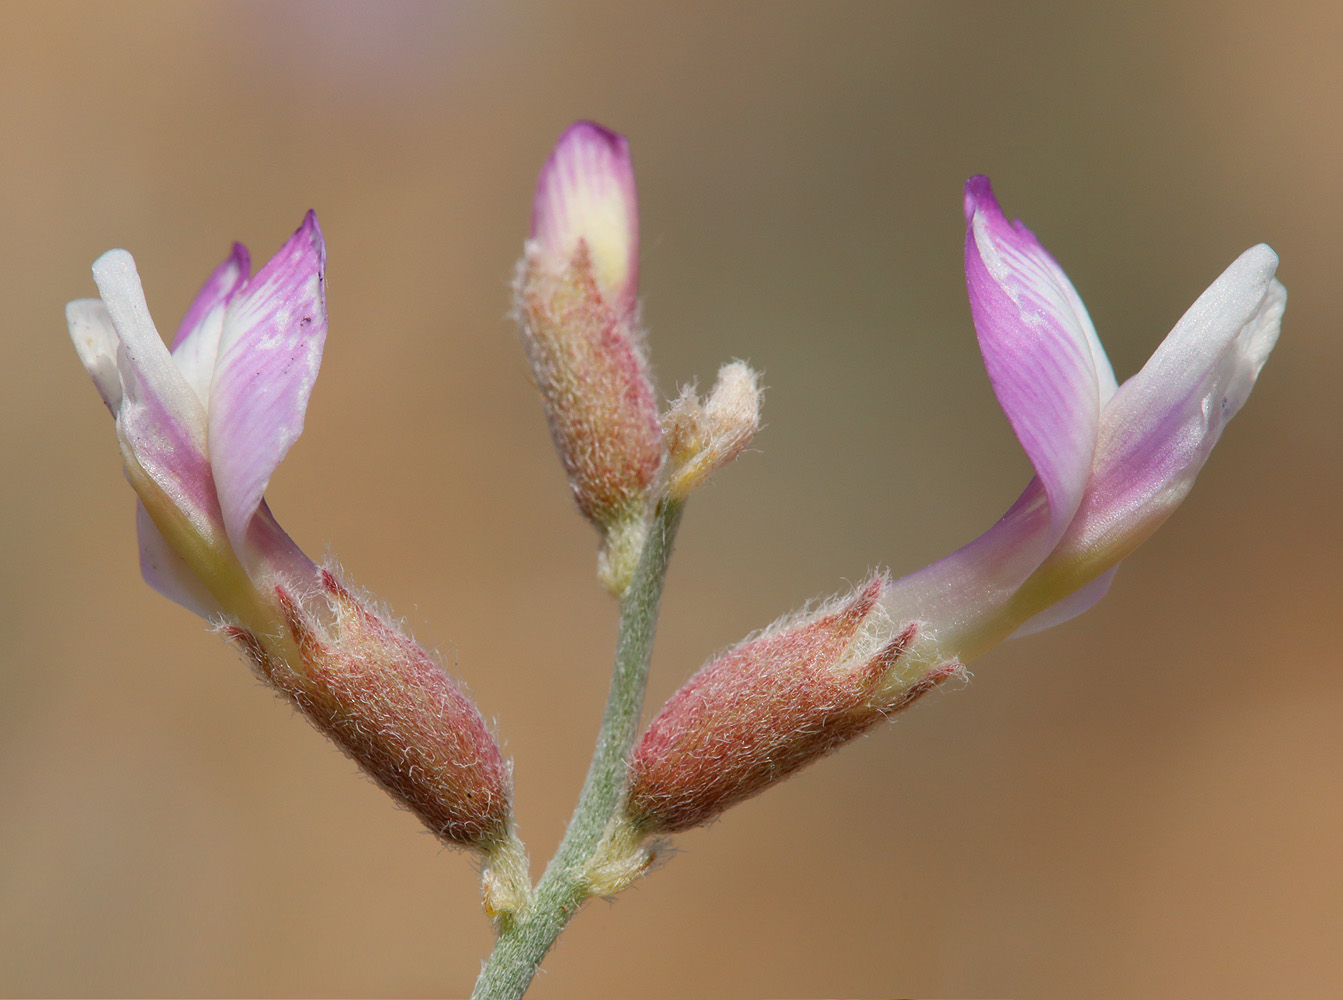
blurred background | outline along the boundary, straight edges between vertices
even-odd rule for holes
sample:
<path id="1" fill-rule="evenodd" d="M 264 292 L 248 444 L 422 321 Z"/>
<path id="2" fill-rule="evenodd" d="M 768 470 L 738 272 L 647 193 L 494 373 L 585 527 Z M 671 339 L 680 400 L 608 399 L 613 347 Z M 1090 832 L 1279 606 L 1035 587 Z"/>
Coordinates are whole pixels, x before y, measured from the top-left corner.
<path id="1" fill-rule="evenodd" d="M 641 190 L 643 303 L 663 394 L 740 356 L 765 371 L 767 427 L 748 454 L 691 503 L 669 580 L 649 699 L 651 712 L 714 650 L 881 565 L 908 573 L 973 538 L 1005 511 L 1030 473 L 983 376 L 963 289 L 961 183 L 980 171 L 1062 262 L 1088 305 L 1121 379 L 1135 372 L 1199 291 L 1253 242 L 1273 244 L 1290 297 L 1281 344 L 1183 509 L 1123 568 L 1109 598 L 1081 619 L 984 656 L 969 688 L 929 698 L 888 727 L 677 842 L 678 854 L 614 903 L 590 903 L 548 959 L 534 996 L 1336 997 L 1343 981 L 1343 673 L 1340 669 L 1340 217 L 1343 212 L 1343 7 L 1333 4 L 1004 5 L 937 3 L 714 4 L 7 3 L 0 14 L 0 323 L 12 378 L 3 397 L 3 658 L 0 662 L 0 991 L 5 994 L 465 996 L 492 941 L 470 859 L 446 851 L 255 680 L 235 654 L 139 581 L 132 508 L 109 421 L 65 334 L 63 303 L 95 293 L 88 265 L 110 246 L 134 252 L 160 329 L 168 332 L 234 238 L 264 262 L 314 207 L 328 238 L 330 339 L 304 434 L 267 493 L 278 519 L 310 554 L 336 553 L 352 578 L 388 602 L 472 690 L 515 761 L 519 820 L 538 869 L 557 843 L 585 771 L 607 684 L 615 608 L 594 582 L 595 534 L 574 512 L 506 312 L 537 170 L 569 122 L 589 116 L 630 136 Z"/>

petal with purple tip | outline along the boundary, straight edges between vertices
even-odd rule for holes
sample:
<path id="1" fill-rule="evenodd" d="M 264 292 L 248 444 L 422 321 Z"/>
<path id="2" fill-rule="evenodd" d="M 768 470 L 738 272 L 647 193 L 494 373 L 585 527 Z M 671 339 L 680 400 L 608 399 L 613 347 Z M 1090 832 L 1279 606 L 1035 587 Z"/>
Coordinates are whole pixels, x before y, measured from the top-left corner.
<path id="1" fill-rule="evenodd" d="M 634 175 L 627 139 L 592 122 L 579 121 L 561 136 L 539 177 L 533 205 L 532 232 L 547 266 L 557 271 L 567 268 L 581 241 L 586 244 L 600 287 L 623 309 L 633 309 L 637 296 L 638 264 L 638 215 Z"/>
<path id="2" fill-rule="evenodd" d="M 180 325 L 172 345 L 172 355 L 183 375 L 196 393 L 204 407 L 209 407 L 209 394 L 223 322 L 225 308 L 232 297 L 247 280 L 250 273 L 250 257 L 244 244 L 235 243 L 229 256 L 214 271 L 201 288 Z"/>
<path id="3" fill-rule="evenodd" d="M 325 250 L 315 213 L 309 212 L 301 227 L 241 291 L 236 293 L 226 310 L 210 396 L 209 426 L 210 458 L 226 529 L 236 552 L 243 554 L 248 524 L 275 468 L 301 433 L 305 411 L 318 370 L 327 327 L 323 281 Z"/>
<path id="4" fill-rule="evenodd" d="M 966 229 L 965 266 L 972 313 L 987 371 L 999 402 L 1044 485 L 1051 505 L 1051 530 L 1045 552 L 1062 533 L 1082 499 L 1093 460 L 1101 406 L 1114 391 L 1114 376 L 1088 315 L 1065 273 L 1024 226 L 1006 220 L 985 177 L 976 177 L 967 182 L 965 196 Z"/>

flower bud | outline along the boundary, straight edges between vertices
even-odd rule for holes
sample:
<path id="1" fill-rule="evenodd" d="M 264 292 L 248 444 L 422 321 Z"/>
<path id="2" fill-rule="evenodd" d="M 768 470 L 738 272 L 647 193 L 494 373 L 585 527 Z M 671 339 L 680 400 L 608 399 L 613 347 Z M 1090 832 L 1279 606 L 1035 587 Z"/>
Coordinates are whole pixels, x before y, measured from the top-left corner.
<path id="1" fill-rule="evenodd" d="M 702 404 L 692 387 L 685 388 L 663 417 L 663 435 L 672 468 L 668 484 L 669 495 L 681 500 L 707 481 L 714 472 L 730 463 L 749 445 L 760 426 L 761 393 L 756 372 L 743 362 L 734 362 L 721 368 L 715 385 L 707 400 Z"/>
<path id="2" fill-rule="evenodd" d="M 759 792 L 852 739 L 963 670 L 958 662 L 947 662 L 909 672 L 902 670 L 907 653 L 919 639 L 918 623 L 894 624 L 878 603 L 886 578 L 876 575 L 851 594 L 802 617 L 782 620 L 706 665 L 668 701 L 641 738 L 632 756 L 626 816 L 642 834 L 674 833 L 708 823 L 732 805 Z"/>
<path id="3" fill-rule="evenodd" d="M 609 590 L 623 593 L 646 534 L 650 495 L 662 461 L 662 438 L 654 392 L 637 315 L 637 211 L 633 173 L 626 140 L 594 124 L 580 121 L 562 135 L 538 180 L 531 234 L 515 283 L 515 311 L 533 374 L 544 404 L 552 436 L 580 512 L 602 532 L 601 575 Z"/>

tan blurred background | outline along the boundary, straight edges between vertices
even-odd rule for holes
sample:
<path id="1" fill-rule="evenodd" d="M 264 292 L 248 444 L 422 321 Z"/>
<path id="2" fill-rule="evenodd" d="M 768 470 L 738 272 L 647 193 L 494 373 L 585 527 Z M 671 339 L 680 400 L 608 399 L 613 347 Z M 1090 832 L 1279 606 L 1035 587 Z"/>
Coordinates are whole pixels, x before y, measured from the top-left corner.
<path id="1" fill-rule="evenodd" d="M 63 302 L 93 293 L 89 263 L 113 245 L 135 252 L 161 330 L 173 329 L 199 283 L 237 237 L 263 262 L 313 206 L 328 237 L 331 335 L 305 433 L 268 493 L 278 518 L 311 554 L 331 547 L 354 579 L 387 600 L 471 687 L 516 762 L 518 813 L 537 866 L 556 844 L 582 778 L 605 691 L 615 613 L 593 581 L 594 534 L 573 512 L 505 312 L 536 171 L 568 122 L 591 116 L 631 137 L 644 219 L 643 296 L 663 392 L 741 356 L 766 371 L 768 427 L 750 453 L 692 504 L 671 574 L 649 696 L 653 709 L 712 651 L 877 565 L 909 572 L 983 531 L 1017 495 L 1028 468 L 992 398 L 975 346 L 962 279 L 961 182 L 981 171 L 1067 267 L 1124 378 L 1136 370 L 1187 305 L 1241 250 L 1262 239 L 1280 251 L 1290 301 L 1280 348 L 1183 509 L 1122 571 L 1109 598 L 1081 620 L 990 653 L 968 689 L 926 700 L 899 722 L 728 815 L 614 904 L 590 904 L 547 961 L 535 998 L 708 996 L 1330 997 L 1343 992 L 1343 673 L 1340 662 L 1340 219 L 1343 214 L 1343 7 L 1173 3 L 1105 12 L 1070 4 L 367 4 L 314 3 L 7 4 L 0 12 L 0 327 L 10 358 L 3 427 L 3 660 L 0 664 L 0 994 L 465 995 L 492 940 L 469 859 L 446 852 L 253 679 L 236 656 L 138 579 L 130 492 L 121 475 L 110 423 L 64 334 Z"/>

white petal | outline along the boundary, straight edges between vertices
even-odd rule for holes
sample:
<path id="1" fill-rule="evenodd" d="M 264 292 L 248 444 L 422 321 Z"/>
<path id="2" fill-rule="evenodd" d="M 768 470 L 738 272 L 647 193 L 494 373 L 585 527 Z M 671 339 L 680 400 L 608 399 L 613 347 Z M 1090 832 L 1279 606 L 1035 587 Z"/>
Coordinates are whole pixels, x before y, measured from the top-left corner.
<path id="1" fill-rule="evenodd" d="M 69 302 L 65 308 L 70 335 L 80 358 L 108 408 L 116 416 L 122 400 L 122 387 L 116 359 L 119 340 L 105 304 L 99 299 L 83 299 Z"/>
<path id="2" fill-rule="evenodd" d="M 126 250 L 110 250 L 93 264 L 94 277 L 120 343 L 118 358 L 123 389 L 128 399 L 151 395 L 157 397 L 161 407 L 170 412 L 193 434 L 197 434 L 203 451 L 205 421 L 204 412 L 159 335 L 151 318 L 133 258 Z"/>
<path id="3" fill-rule="evenodd" d="M 1244 253 L 1189 309 L 1139 373 L 1123 385 L 1103 414 L 1094 475 L 1087 497 L 1056 554 L 1059 559 L 1118 560 L 1142 542 L 1184 499 L 1226 424 L 1245 402 L 1278 336 L 1286 298 L 1284 287 L 1273 278 L 1278 256 L 1262 244 Z"/>

